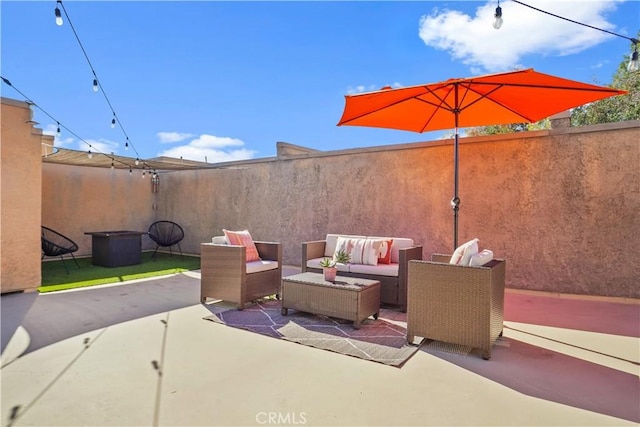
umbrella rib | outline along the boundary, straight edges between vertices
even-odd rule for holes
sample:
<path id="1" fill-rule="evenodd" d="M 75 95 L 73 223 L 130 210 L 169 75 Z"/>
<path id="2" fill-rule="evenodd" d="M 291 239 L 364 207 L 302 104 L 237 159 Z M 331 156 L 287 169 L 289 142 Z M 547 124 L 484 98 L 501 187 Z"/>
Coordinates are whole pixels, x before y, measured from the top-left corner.
<path id="1" fill-rule="evenodd" d="M 480 96 L 480 97 L 464 107 L 460 108 L 460 111 L 470 107 L 481 100 L 485 98 L 490 101 L 494 103 L 520 117 L 529 122 L 532 122 L 531 118 L 528 117 L 508 106 L 504 104 L 499 103 L 490 97 L 490 95 L 507 85 L 503 84 L 493 84 L 497 86 L 486 94 L 485 94 L 473 89 L 470 85 L 466 87 L 465 96 L 470 91 L 472 91 Z"/>

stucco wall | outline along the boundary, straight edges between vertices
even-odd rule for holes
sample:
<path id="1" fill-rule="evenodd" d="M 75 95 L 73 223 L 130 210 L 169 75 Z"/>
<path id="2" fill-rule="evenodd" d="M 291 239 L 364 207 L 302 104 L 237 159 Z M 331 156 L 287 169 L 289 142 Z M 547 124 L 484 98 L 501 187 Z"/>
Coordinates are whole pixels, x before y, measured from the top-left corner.
<path id="1" fill-rule="evenodd" d="M 327 152 L 321 152 L 279 143 L 277 157 L 221 164 L 209 169 L 160 173 L 160 192 L 152 194 L 150 178 L 130 171 L 40 163 L 41 134 L 32 131 L 26 103 L 15 109 L 3 99 L 1 170 L 2 185 L 1 272 L 3 293 L 9 278 L 31 288 L 40 284 L 40 223 L 61 231 L 80 244 L 79 256 L 91 254 L 91 237 L 83 234 L 88 231 L 129 229 L 145 231 L 153 220 L 169 219 L 184 225 L 183 252 L 199 254 L 201 244 L 225 229 L 249 229 L 256 239 L 282 241 L 285 264 L 300 265 L 302 241 L 323 238 L 327 232 L 410 237 L 424 246 L 424 257 L 453 251 L 453 219 L 450 201 L 453 191 L 453 157 L 451 140 Z M 640 270 L 636 248 L 640 226 L 640 121 L 488 137 L 461 139 L 459 244 L 478 236 L 481 248 L 493 249 L 496 256 L 507 260 L 507 286 L 514 288 L 581 294 L 640 298 Z M 151 249 L 153 245 L 145 236 L 144 249 Z"/>
<path id="2" fill-rule="evenodd" d="M 640 297 L 640 269 L 635 250 L 640 226 L 640 142 L 639 122 L 463 139 L 460 149 L 460 195 L 459 244 L 478 236 L 481 248 L 492 249 L 497 256 L 508 260 L 508 287 L 567 293 L 631 297 Z M 248 228 L 256 239 L 283 241 L 285 263 L 299 265 L 301 258 L 301 241 L 324 238 L 326 232 L 410 237 L 424 246 L 424 258 L 435 252 L 452 253 L 453 215 L 449 203 L 453 193 L 453 166 L 451 141 L 443 141 L 324 153 L 313 152 L 257 162 L 239 162 L 226 169 L 187 171 L 162 174 L 159 214 L 184 224 L 188 234 L 182 249 L 197 253 L 201 242 L 221 233 L 222 228 L 239 229 Z"/>
<path id="3" fill-rule="evenodd" d="M 154 220 L 156 211 L 154 210 L 155 196 L 151 191 L 151 185 L 149 173 L 143 179 L 138 171 L 130 174 L 128 170 L 76 166 L 42 163 L 43 178 L 42 193 L 42 224 L 68 236 L 80 246 L 75 256 L 87 256 L 91 254 L 91 236 L 83 233 L 94 231 L 123 230 L 146 231 Z M 142 239 L 144 249 L 150 248 L 152 243 L 146 236 Z"/>
<path id="4" fill-rule="evenodd" d="M 3 98 L 1 103 L 0 152 L 0 291 L 4 293 L 25 290 L 33 290 L 41 284 L 40 257 L 41 176 L 41 151 L 42 143 L 47 141 L 39 129 L 34 129 L 29 105 L 23 102 Z"/>

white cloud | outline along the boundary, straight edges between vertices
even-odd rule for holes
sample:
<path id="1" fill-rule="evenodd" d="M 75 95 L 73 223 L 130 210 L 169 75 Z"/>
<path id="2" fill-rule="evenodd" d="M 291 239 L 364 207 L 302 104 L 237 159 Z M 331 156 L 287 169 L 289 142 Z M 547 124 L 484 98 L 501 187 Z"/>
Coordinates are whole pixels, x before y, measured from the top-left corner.
<path id="1" fill-rule="evenodd" d="M 194 135 L 189 133 L 169 132 L 158 132 L 157 135 L 161 143 L 173 143 L 183 141 L 194 136 Z"/>
<path id="2" fill-rule="evenodd" d="M 228 137 L 219 137 L 212 135 L 204 134 L 187 144 L 166 150 L 157 155 L 164 156 L 213 163 L 252 159 L 255 155 L 256 151 L 244 148 L 232 148 L 235 147 L 243 147 L 245 143 L 241 140 Z M 231 147 L 231 149 L 224 149 Z"/>
<path id="3" fill-rule="evenodd" d="M 419 35 L 426 45 L 449 53 L 453 59 L 458 60 L 467 65 L 476 73 L 482 70 L 492 72 L 507 71 L 524 67 L 520 63 L 523 57 L 534 54 L 543 56 L 552 55 L 563 56 L 577 53 L 596 45 L 613 36 L 551 16 L 507 0 L 501 3 L 504 22 L 500 30 L 495 30 L 492 26 L 496 3 L 492 1 L 476 9 L 475 16 L 470 16 L 454 10 L 437 10 L 420 18 Z M 605 14 L 615 9 L 619 0 L 565 1 L 555 0 L 536 0 L 535 7 L 563 17 L 569 17 L 573 20 L 607 30 L 616 30 L 615 26 L 606 20 Z"/>
<path id="4" fill-rule="evenodd" d="M 117 151 L 119 144 L 115 142 L 104 139 L 97 140 L 87 139 L 83 141 L 77 141 L 77 149 L 85 151 L 99 152 L 105 154 L 115 153 Z"/>
<path id="5" fill-rule="evenodd" d="M 350 86 L 346 89 L 347 94 L 351 94 L 362 93 L 366 92 L 377 91 L 381 89 L 386 86 L 390 86 L 394 88 L 398 88 L 404 86 L 397 82 L 391 84 L 379 85 L 359 85 L 354 87 Z"/>

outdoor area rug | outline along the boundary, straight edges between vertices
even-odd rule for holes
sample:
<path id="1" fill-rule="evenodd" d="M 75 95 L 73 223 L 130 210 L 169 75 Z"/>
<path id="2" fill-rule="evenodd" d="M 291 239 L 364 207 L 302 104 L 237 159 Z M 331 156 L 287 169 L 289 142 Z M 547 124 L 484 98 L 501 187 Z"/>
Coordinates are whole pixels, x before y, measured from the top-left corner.
<path id="1" fill-rule="evenodd" d="M 354 329 L 353 322 L 306 313 L 290 309 L 287 316 L 282 316 L 280 301 L 274 300 L 264 300 L 242 310 L 233 309 L 208 316 L 203 319 L 309 346 L 398 367 L 402 366 L 418 349 L 421 345 L 409 345 L 406 341 L 406 313 L 381 308 L 378 320 L 370 318 L 362 322 L 360 329 Z"/>

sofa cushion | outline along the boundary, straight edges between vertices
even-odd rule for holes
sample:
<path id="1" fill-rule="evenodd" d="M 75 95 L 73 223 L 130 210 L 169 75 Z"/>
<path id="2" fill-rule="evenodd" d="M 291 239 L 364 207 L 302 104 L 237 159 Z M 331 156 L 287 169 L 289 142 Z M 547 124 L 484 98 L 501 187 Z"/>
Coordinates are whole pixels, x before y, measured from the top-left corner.
<path id="1" fill-rule="evenodd" d="M 230 231 L 223 228 L 223 231 L 227 240 L 230 245 L 244 246 L 246 249 L 246 261 L 249 262 L 262 260 L 261 259 L 258 252 L 254 242 L 248 230 L 236 231 Z"/>
<path id="2" fill-rule="evenodd" d="M 410 248 L 414 246 L 414 241 L 409 238 L 385 237 L 367 237 L 373 239 L 377 239 L 388 240 L 393 239 L 393 243 L 391 249 L 391 263 L 399 263 L 399 250 L 401 249 Z"/>
<path id="3" fill-rule="evenodd" d="M 323 257 L 319 258 L 311 259 L 307 260 L 307 267 L 310 268 L 322 269 L 322 267 L 319 263 L 326 257 Z M 336 264 L 336 268 L 337 266 L 339 273 L 340 271 L 344 272 L 348 272 L 349 270 L 350 265 L 348 264 Z"/>
<path id="4" fill-rule="evenodd" d="M 379 264 L 375 266 L 370 265 L 358 264 L 351 264 L 349 272 L 354 273 L 365 274 L 374 276 L 376 275 L 381 276 L 398 277 L 399 271 L 399 266 L 396 262 L 391 264 Z"/>
<path id="5" fill-rule="evenodd" d="M 348 238 L 364 238 L 365 236 L 350 235 L 336 234 L 327 234 L 326 236 L 325 251 L 324 255 L 328 257 L 333 257 L 336 247 L 338 237 L 342 236 Z"/>
<path id="6" fill-rule="evenodd" d="M 276 269 L 278 268 L 278 262 L 270 260 L 257 260 L 259 261 L 246 262 L 246 273 L 248 274 L 265 271 Z"/>
<path id="7" fill-rule="evenodd" d="M 227 236 L 215 236 L 212 238 L 212 242 L 213 244 L 226 245 L 228 244 L 226 237 Z"/>

